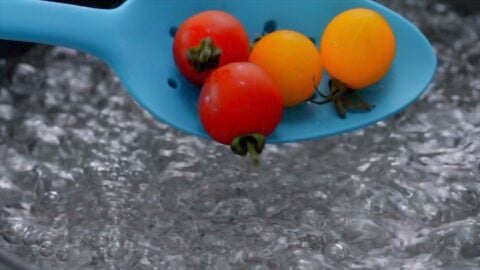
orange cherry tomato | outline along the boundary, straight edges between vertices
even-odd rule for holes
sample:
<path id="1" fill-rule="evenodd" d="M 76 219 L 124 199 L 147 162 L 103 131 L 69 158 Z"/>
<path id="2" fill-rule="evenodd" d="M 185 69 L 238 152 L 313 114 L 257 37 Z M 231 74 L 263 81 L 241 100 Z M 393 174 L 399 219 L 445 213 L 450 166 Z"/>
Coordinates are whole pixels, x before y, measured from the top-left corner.
<path id="1" fill-rule="evenodd" d="M 281 91 L 285 107 L 290 107 L 303 102 L 312 97 L 316 87 L 320 82 L 322 78 L 323 69 L 321 57 L 314 43 L 306 36 L 298 32 L 287 30 L 278 30 L 263 37 L 255 44 L 250 54 L 249 61 L 259 66 L 269 74 Z"/>
<path id="2" fill-rule="evenodd" d="M 325 68 L 330 75 L 352 89 L 359 89 L 367 87 L 377 82 L 384 77 L 389 70 L 393 62 L 395 55 L 395 37 L 393 31 L 385 18 L 378 13 L 372 10 L 363 8 L 356 8 L 344 12 L 335 17 L 327 26 L 322 36 L 320 49 Z"/>

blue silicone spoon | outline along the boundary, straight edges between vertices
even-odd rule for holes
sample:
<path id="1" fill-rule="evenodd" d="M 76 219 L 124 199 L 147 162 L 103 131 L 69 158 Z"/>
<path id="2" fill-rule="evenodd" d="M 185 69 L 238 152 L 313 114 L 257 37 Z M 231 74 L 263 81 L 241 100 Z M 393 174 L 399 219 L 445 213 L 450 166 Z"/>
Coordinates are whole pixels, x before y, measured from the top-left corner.
<path id="1" fill-rule="evenodd" d="M 188 82 L 179 74 L 172 58 L 172 45 L 175 28 L 193 14 L 210 9 L 223 10 L 232 14 L 242 21 L 252 38 L 262 32 L 266 22 L 274 20 L 279 28 L 296 30 L 319 39 L 328 22 L 339 13 L 350 8 L 363 7 L 377 10 L 387 19 L 393 28 L 397 41 L 397 53 L 393 66 L 387 76 L 379 83 L 363 91 L 364 98 L 377 107 L 369 113 L 349 113 L 346 119 L 339 118 L 332 104 L 321 106 L 308 103 L 286 110 L 282 121 L 274 133 L 268 138 L 268 142 L 275 143 L 317 139 L 358 129 L 385 119 L 402 110 L 419 98 L 430 82 L 436 69 L 436 57 L 430 43 L 414 25 L 394 12 L 379 4 L 368 0 L 168 0 L 128 0 L 117 9 L 103 10 L 36 0 L 0 0 L 0 39 L 27 41 L 69 47 L 91 53 L 111 66 L 136 101 L 160 120 L 182 131 L 209 139 L 202 126 L 197 115 L 197 101 L 199 89 Z M 326 89 L 327 78 L 325 76 L 320 89 Z"/>

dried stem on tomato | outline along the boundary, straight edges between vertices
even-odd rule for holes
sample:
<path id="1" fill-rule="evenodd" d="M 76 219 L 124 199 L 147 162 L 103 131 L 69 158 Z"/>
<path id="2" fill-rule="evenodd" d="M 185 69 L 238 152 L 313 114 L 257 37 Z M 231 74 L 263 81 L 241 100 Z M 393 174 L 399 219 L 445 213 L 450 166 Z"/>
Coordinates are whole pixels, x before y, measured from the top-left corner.
<path id="1" fill-rule="evenodd" d="M 329 94 L 327 95 L 323 93 L 316 87 L 316 93 L 324 100 L 319 100 L 315 97 L 309 100 L 311 102 L 319 105 L 326 104 L 332 102 L 337 110 L 338 115 L 342 118 L 346 118 L 347 110 L 353 111 L 354 110 L 371 111 L 374 107 L 374 106 L 365 101 L 358 93 L 358 91 L 350 89 L 343 83 L 335 79 L 331 79 L 329 82 Z"/>

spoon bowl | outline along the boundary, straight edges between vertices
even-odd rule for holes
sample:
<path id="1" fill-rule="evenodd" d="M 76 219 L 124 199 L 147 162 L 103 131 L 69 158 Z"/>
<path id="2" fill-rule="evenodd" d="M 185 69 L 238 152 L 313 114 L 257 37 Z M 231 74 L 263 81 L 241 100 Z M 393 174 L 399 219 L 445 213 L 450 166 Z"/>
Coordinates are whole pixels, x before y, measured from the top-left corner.
<path id="1" fill-rule="evenodd" d="M 367 0 L 263 0 L 188 0 L 176 1 L 160 0 L 156 1 L 128 0 L 116 9 L 104 10 L 36 0 L 2 0 L 0 4 L 0 39 L 34 42 L 69 47 L 90 53 L 107 63 L 116 73 L 134 100 L 158 119 L 184 132 L 205 138 L 209 138 L 202 126 L 197 113 L 197 101 L 200 89 L 184 79 L 175 66 L 172 54 L 173 40 L 176 28 L 187 18 L 201 11 L 213 9 L 226 11 L 236 17 L 243 23 L 252 39 L 262 33 L 265 27 L 296 30 L 314 38 L 318 42 L 327 24 L 338 14 L 348 9 L 362 7 L 375 10 L 385 17 L 393 29 L 397 43 L 396 57 L 388 74 L 378 83 L 362 91 L 363 98 L 376 106 L 371 112 L 365 113 L 350 112 L 346 119 L 339 119 L 333 105 L 320 106 L 307 102 L 294 108 L 286 109 L 282 121 L 274 133 L 267 138 L 268 143 L 279 143 L 318 139 L 362 128 L 394 115 L 417 100 L 427 88 L 435 72 L 437 61 L 433 48 L 423 34 L 411 23 L 396 13 L 375 2 Z M 321 91 L 327 89 L 328 75 L 326 74 L 320 86 Z"/>

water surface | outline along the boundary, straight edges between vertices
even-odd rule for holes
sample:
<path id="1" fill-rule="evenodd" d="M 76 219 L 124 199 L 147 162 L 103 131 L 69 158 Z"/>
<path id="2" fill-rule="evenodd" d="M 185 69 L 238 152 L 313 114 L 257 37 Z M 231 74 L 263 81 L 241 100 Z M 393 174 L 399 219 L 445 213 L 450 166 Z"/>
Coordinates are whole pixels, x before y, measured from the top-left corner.
<path id="1" fill-rule="evenodd" d="M 123 89 L 117 77 L 102 63 L 90 56 L 65 48 L 37 47 L 22 58 L 5 81 L 0 84 L 0 248 L 7 250 L 45 269 L 220 269 L 477 269 L 480 264 L 480 102 L 480 42 L 480 13 L 461 6 L 465 2 L 443 1 L 385 1 L 384 2 L 420 26 L 438 51 L 439 65 L 438 74 L 428 93 L 417 103 L 397 116 L 361 131 L 313 142 L 270 146 L 263 155 L 261 166 L 255 168 L 249 160 L 233 156 L 226 147 L 181 133 L 157 122 L 135 104 Z"/>

